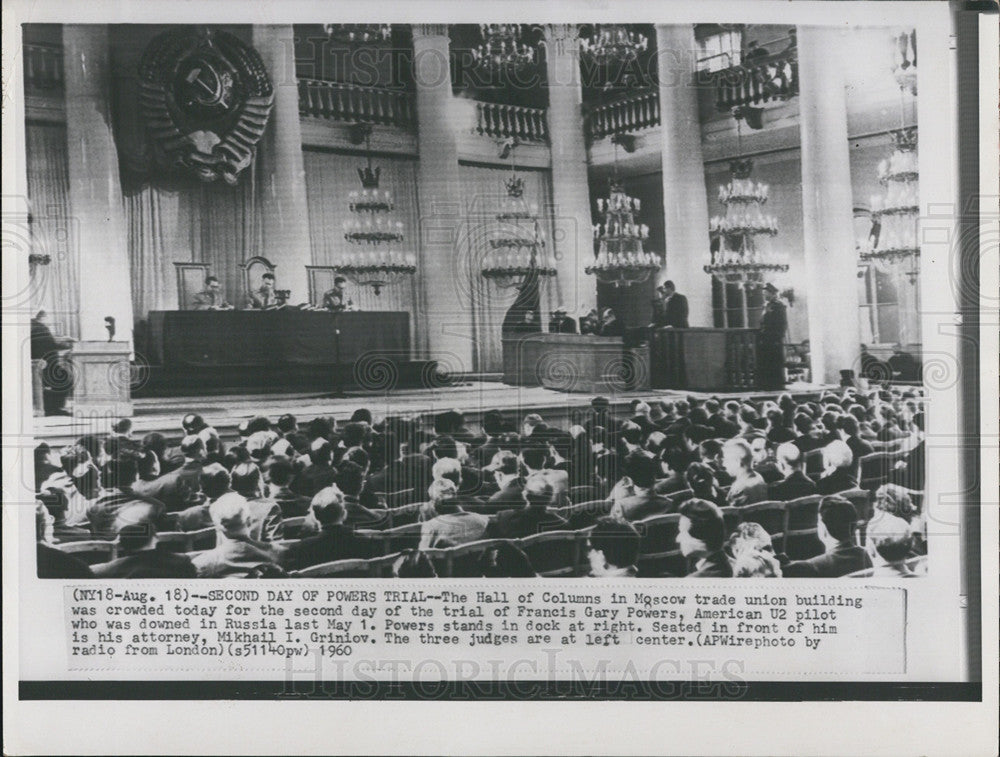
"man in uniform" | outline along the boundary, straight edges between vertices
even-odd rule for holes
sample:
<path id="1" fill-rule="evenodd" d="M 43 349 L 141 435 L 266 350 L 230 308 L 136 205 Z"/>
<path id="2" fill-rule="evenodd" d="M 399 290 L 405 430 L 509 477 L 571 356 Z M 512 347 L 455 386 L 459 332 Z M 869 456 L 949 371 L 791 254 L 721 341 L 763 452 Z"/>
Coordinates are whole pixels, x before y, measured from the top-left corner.
<path id="1" fill-rule="evenodd" d="M 275 277 L 273 273 L 268 272 L 263 274 L 261 286 L 257 289 L 249 291 L 247 294 L 248 308 L 261 310 L 275 307 L 280 304 L 279 299 L 275 290 Z"/>
<path id="2" fill-rule="evenodd" d="M 778 298 L 778 290 L 771 282 L 764 286 L 765 307 L 759 325 L 757 362 L 760 389 L 772 390 L 783 389 L 785 385 L 785 369 L 784 340 L 787 329 L 787 320 L 786 307 Z"/>
<path id="3" fill-rule="evenodd" d="M 323 294 L 322 307 L 327 310 L 334 312 L 343 312 L 347 307 L 345 300 L 345 292 L 346 278 L 342 276 L 336 276 L 334 280 L 334 287 Z"/>
<path id="4" fill-rule="evenodd" d="M 217 277 L 213 275 L 209 275 L 205 280 L 205 288 L 194 295 L 193 300 L 194 309 L 199 310 L 227 310 L 234 309 L 232 305 L 226 301 L 224 294 L 221 290 L 220 282 Z"/>
<path id="5" fill-rule="evenodd" d="M 552 313 L 548 329 L 550 333 L 575 334 L 577 331 L 577 325 L 575 320 L 567 315 L 567 309 L 562 306 L 558 306 Z"/>

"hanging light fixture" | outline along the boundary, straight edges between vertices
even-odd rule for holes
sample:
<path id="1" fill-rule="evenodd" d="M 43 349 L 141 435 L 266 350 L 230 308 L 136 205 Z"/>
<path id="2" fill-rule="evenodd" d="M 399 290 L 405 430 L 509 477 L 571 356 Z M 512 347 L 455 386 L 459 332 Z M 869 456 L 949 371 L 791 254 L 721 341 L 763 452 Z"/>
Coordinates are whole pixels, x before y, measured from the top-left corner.
<path id="1" fill-rule="evenodd" d="M 702 269 L 724 284 L 737 284 L 747 289 L 762 286 L 770 275 L 787 272 L 789 265 L 771 254 L 758 243 L 758 237 L 776 235 L 778 231 L 776 217 L 762 213 L 768 199 L 769 185 L 752 180 L 753 160 L 742 157 L 741 133 L 740 126 L 742 116 L 736 113 L 738 157 L 730 162 L 730 182 L 719 187 L 718 200 L 725 208 L 725 215 L 710 218 L 710 235 L 714 243 L 710 263 Z"/>
<path id="2" fill-rule="evenodd" d="M 391 38 L 392 29 L 390 24 L 326 24 L 325 31 L 331 41 L 347 46 L 360 45 L 386 41 Z"/>
<path id="3" fill-rule="evenodd" d="M 481 275 L 501 288 L 519 288 L 528 276 L 534 275 L 541 279 L 556 276 L 556 270 L 548 253 L 538 214 L 538 203 L 528 204 L 524 198 L 524 180 L 516 175 L 513 153 L 517 143 L 513 138 L 500 143 L 502 154 L 509 155 L 511 162 L 511 175 L 505 182 L 506 196 L 502 199 L 499 211 L 496 215 L 497 228 L 489 241 L 489 249 L 482 263 Z"/>
<path id="4" fill-rule="evenodd" d="M 917 126 L 905 126 L 905 114 L 908 98 L 915 109 L 916 77 L 915 32 L 896 34 L 893 41 L 896 58 L 893 69 L 900 87 L 900 127 L 892 132 L 893 152 L 879 163 L 877 170 L 879 181 L 885 191 L 870 197 L 873 232 L 858 244 L 859 264 L 873 263 L 884 272 L 894 265 L 901 265 L 911 284 L 915 284 L 919 276 L 919 194 L 918 139 Z"/>
<path id="5" fill-rule="evenodd" d="M 605 222 L 593 225 L 593 236 L 598 245 L 597 256 L 593 263 L 585 267 L 585 273 L 593 275 L 602 283 L 624 288 L 646 281 L 663 266 L 660 256 L 644 250 L 644 244 L 649 236 L 649 226 L 637 222 L 637 214 L 641 212 L 641 200 L 627 195 L 617 173 L 617 147 L 621 142 L 631 143 L 627 135 L 617 135 L 611 139 L 615 146 L 613 175 L 609 181 L 609 194 L 607 198 L 597 198 L 597 212 L 603 216 Z"/>
<path id="6" fill-rule="evenodd" d="M 622 25 L 612 24 L 608 25 L 594 24 L 592 28 L 592 32 L 589 38 L 585 37 L 580 37 L 580 50 L 582 54 L 598 65 L 620 64 L 635 60 L 640 52 L 648 49 L 648 39 L 646 35 L 633 31 Z"/>
<path id="7" fill-rule="evenodd" d="M 528 44 L 522 24 L 479 24 L 482 43 L 471 50 L 476 65 L 496 71 L 503 70 L 518 70 L 535 64 L 537 57 L 537 44 Z"/>
<path id="8" fill-rule="evenodd" d="M 344 239 L 350 243 L 355 251 L 349 252 L 333 267 L 358 286 L 370 286 L 377 296 L 384 287 L 397 283 L 416 272 L 416 257 L 411 253 L 404 253 L 392 248 L 404 240 L 402 222 L 392 220 L 389 215 L 395 207 L 391 192 L 380 189 L 380 168 L 372 166 L 370 146 L 371 124 L 359 124 L 354 127 L 354 141 L 365 140 L 367 165 L 357 171 L 363 189 L 350 191 L 348 199 L 352 217 L 343 223 Z"/>

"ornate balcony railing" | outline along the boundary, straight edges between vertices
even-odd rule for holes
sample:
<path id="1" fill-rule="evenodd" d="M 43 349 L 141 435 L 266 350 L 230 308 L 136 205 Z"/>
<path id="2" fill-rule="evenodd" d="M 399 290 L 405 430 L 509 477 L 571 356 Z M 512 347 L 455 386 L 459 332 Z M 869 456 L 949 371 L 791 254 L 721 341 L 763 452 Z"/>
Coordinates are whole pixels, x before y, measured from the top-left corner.
<path id="1" fill-rule="evenodd" d="M 606 136 L 623 133 L 629 133 L 642 129 L 658 125 L 660 121 L 659 95 L 655 89 L 649 88 L 610 102 L 592 107 L 586 114 L 586 130 L 590 139 L 595 140 Z"/>
<path id="2" fill-rule="evenodd" d="M 299 79 L 299 115 L 348 122 L 366 122 L 400 127 L 411 130 L 415 125 L 415 110 L 412 97 L 409 93 L 380 88 L 309 79 Z"/>
<path id="3" fill-rule="evenodd" d="M 475 131 L 479 134 L 495 138 L 514 137 L 525 142 L 547 142 L 548 132 L 545 109 L 481 102 L 476 102 L 476 120 Z"/>
<path id="4" fill-rule="evenodd" d="M 29 92 L 47 92 L 60 90 L 64 85 L 63 55 L 61 46 L 57 45 L 37 44 L 24 44 L 24 78 L 25 90 Z"/>
<path id="5" fill-rule="evenodd" d="M 715 71 L 700 71 L 696 73 L 696 86 L 711 86 L 714 90 L 714 99 L 716 110 L 724 112 L 740 106 L 760 107 L 765 104 L 784 101 L 798 95 L 799 89 L 797 57 L 797 50 L 793 45 L 777 53 L 744 61 L 742 65 L 730 67 Z"/>

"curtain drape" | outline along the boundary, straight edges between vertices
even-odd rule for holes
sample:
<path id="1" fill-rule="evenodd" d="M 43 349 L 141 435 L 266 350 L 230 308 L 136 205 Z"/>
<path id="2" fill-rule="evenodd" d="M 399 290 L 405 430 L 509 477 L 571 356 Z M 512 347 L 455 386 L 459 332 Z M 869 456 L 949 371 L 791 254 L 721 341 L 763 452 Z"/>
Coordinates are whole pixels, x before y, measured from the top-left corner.
<path id="1" fill-rule="evenodd" d="M 309 214 L 310 235 L 314 265 L 334 265 L 343 254 L 351 252 L 352 245 L 344 239 L 343 223 L 353 216 L 348 206 L 348 196 L 351 191 L 362 189 L 356 169 L 365 165 L 364 155 L 317 151 L 306 151 L 304 160 Z M 410 159 L 385 156 L 373 157 L 373 165 L 381 168 L 380 189 L 392 191 L 395 206 L 390 218 L 403 224 L 403 241 L 396 250 L 417 252 L 419 245 L 416 162 Z M 420 274 L 418 254 L 418 271 L 397 285 L 384 288 L 378 296 L 368 287 L 349 287 L 349 296 L 355 307 L 367 311 L 402 311 L 410 313 L 411 343 L 417 356 L 426 351 L 426 330 L 420 321 L 424 316 L 417 312 L 415 290 Z"/>
<path id="2" fill-rule="evenodd" d="M 501 330 L 505 315 L 514 302 L 517 294 L 517 289 L 502 289 L 484 279 L 480 273 L 482 260 L 489 250 L 489 241 L 498 226 L 495 216 L 506 193 L 504 181 L 510 177 L 510 169 L 463 164 L 459 168 L 467 230 L 459 236 L 459 244 L 463 247 L 461 258 L 469 263 L 460 274 L 465 277 L 472 295 L 472 312 L 475 370 L 482 373 L 502 372 L 502 353 Z M 537 203 L 543 235 L 551 254 L 553 234 L 551 215 L 551 177 L 548 171 L 518 169 L 517 173 L 524 181 L 524 199 L 528 204 Z M 541 307 L 543 324 L 559 296 L 558 284 L 553 278 L 541 282 Z"/>
<path id="3" fill-rule="evenodd" d="M 55 334 L 79 338 L 79 267 L 82 263 L 69 208 L 69 187 L 67 141 L 65 125 L 29 122 L 26 126 L 27 188 L 31 214 L 31 252 L 50 256 L 50 263 L 35 267 L 31 283 L 31 306 L 32 314 L 43 308 L 48 314 L 48 323 Z"/>

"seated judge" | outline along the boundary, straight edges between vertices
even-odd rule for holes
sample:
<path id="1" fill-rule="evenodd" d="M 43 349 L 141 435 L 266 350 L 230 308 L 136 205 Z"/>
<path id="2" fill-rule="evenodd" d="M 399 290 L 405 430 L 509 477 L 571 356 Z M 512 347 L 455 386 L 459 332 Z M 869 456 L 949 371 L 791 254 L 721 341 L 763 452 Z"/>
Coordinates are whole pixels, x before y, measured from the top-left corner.
<path id="1" fill-rule="evenodd" d="M 575 319 L 571 318 L 567 315 L 567 309 L 561 305 L 552 311 L 552 316 L 549 322 L 548 331 L 551 333 L 574 334 L 577 332 L 577 325 Z"/>
<path id="2" fill-rule="evenodd" d="M 334 312 L 344 312 L 347 308 L 347 304 L 345 294 L 346 278 L 342 276 L 336 276 L 334 280 L 334 284 L 333 288 L 324 293 L 322 300 L 322 307 L 327 310 Z"/>
<path id="3" fill-rule="evenodd" d="M 287 303 L 287 297 L 281 297 L 276 290 L 276 285 L 274 273 L 266 272 L 261 277 L 262 281 L 261 285 L 258 289 L 250 290 L 247 294 L 247 308 L 259 310 L 277 308 Z"/>
<path id="4" fill-rule="evenodd" d="M 579 323 L 579 334 L 597 334 L 600 326 L 600 318 L 596 309 L 591 309 L 581 315 Z"/>
<path id="5" fill-rule="evenodd" d="M 625 334 L 623 324 L 618 320 L 613 308 L 607 307 L 601 311 L 599 329 L 597 333 L 600 336 L 614 336 L 621 337 Z"/>
<path id="6" fill-rule="evenodd" d="M 227 301 L 223 292 L 218 278 L 213 275 L 208 275 L 205 280 L 205 288 L 201 291 L 195 294 L 193 298 L 193 305 L 195 310 L 230 310 L 234 307 Z"/>
<path id="7" fill-rule="evenodd" d="M 674 281 L 666 280 L 657 289 L 657 295 L 653 303 L 653 326 L 657 328 L 663 327 L 680 328 L 689 328 L 688 318 L 689 308 L 687 299 L 684 295 L 677 293 Z"/>

